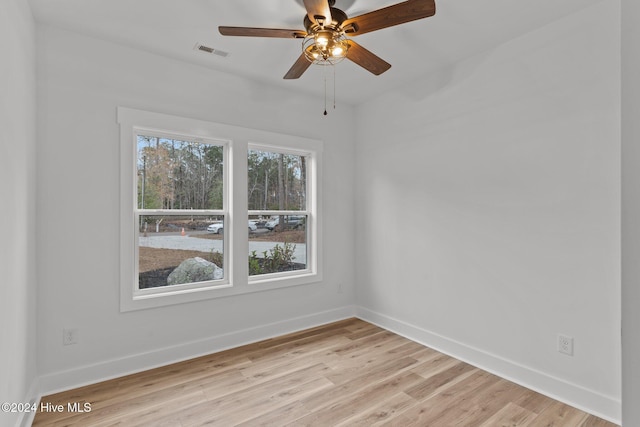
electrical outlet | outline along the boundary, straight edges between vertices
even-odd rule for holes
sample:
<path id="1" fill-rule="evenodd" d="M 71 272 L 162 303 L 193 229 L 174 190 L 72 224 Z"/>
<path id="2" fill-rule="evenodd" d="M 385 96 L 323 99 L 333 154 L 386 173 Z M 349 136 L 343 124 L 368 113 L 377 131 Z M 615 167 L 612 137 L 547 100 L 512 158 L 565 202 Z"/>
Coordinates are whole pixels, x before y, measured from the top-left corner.
<path id="1" fill-rule="evenodd" d="M 79 330 L 77 329 L 63 329 L 63 345 L 68 345 L 77 344 L 78 340 Z"/>
<path id="2" fill-rule="evenodd" d="M 573 356 L 573 337 L 567 336 L 562 334 L 558 334 L 558 351 L 561 353 L 571 356 Z"/>

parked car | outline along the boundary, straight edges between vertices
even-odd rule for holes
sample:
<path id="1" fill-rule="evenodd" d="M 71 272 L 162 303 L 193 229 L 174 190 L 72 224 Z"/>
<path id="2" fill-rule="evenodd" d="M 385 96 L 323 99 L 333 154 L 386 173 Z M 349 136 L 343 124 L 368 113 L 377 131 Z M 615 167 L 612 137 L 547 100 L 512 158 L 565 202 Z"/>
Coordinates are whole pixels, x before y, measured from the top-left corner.
<path id="1" fill-rule="evenodd" d="M 213 233 L 220 234 L 224 232 L 223 225 L 222 221 L 221 223 L 216 223 L 212 224 L 207 227 L 207 231 Z M 258 229 L 254 221 L 248 221 L 248 228 L 249 232 L 254 232 Z"/>
<path id="2" fill-rule="evenodd" d="M 207 227 L 207 231 L 213 233 L 219 234 L 223 232 L 223 223 L 216 223 L 212 224 Z"/>
<path id="3" fill-rule="evenodd" d="M 303 227 L 306 219 L 306 216 L 290 215 L 284 217 L 284 223 L 285 229 L 294 229 L 298 228 Z M 278 228 L 280 224 L 280 220 L 279 216 L 273 216 L 265 225 L 266 228 L 272 231 Z"/>

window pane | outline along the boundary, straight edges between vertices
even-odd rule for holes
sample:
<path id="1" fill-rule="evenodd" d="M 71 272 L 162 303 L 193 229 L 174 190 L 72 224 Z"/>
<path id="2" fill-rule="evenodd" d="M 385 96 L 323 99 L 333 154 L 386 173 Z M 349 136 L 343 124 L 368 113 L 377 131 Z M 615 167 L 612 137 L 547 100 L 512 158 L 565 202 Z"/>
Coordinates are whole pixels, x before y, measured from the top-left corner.
<path id="1" fill-rule="evenodd" d="M 155 216 L 141 215 L 139 229 L 139 289 L 176 285 L 222 279 L 224 278 L 223 239 L 223 216 Z"/>
<path id="2" fill-rule="evenodd" d="M 256 150 L 249 150 L 248 155 L 248 210 L 306 210 L 306 181 L 307 158 L 304 156 Z"/>
<path id="3" fill-rule="evenodd" d="M 223 147 L 218 145 L 171 139 L 154 136 L 137 135 L 137 167 L 138 171 L 137 200 L 139 209 L 223 209 Z"/>
<path id="4" fill-rule="evenodd" d="M 249 216 L 249 272 L 250 276 L 288 271 L 303 270 L 307 268 L 307 252 L 306 248 L 307 242 L 307 215 L 283 215 L 266 218 L 255 216 Z"/>

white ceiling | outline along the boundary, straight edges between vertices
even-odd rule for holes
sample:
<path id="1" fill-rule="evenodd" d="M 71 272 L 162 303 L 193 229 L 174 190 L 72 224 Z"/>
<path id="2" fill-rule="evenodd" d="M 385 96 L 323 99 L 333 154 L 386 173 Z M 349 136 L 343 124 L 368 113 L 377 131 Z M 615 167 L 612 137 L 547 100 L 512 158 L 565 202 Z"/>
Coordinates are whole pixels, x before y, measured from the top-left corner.
<path id="1" fill-rule="evenodd" d="M 283 80 L 283 76 L 301 53 L 301 41 L 293 39 L 226 37 L 218 34 L 218 25 L 301 29 L 305 11 L 301 0 L 29 0 L 37 21 L 195 64 L 239 75 L 266 83 L 321 96 L 323 92 L 323 67 L 313 66 L 298 80 Z M 397 85 L 484 51 L 583 8 L 603 0 L 436 0 L 436 16 L 362 35 L 356 38 L 359 43 L 393 65 L 392 69 L 376 77 L 348 60 L 335 66 L 339 102 L 360 103 L 378 93 L 391 89 Z M 337 0 L 336 5 L 351 17 L 397 3 L 401 0 Z M 194 50 L 197 42 L 230 53 L 226 58 Z"/>

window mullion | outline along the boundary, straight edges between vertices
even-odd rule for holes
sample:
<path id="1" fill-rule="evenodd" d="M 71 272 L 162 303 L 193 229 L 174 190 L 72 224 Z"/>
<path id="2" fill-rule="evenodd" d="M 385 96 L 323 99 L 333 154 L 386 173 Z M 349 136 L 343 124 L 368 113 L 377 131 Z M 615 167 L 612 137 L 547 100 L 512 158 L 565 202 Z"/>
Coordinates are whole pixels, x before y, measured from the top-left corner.
<path id="1" fill-rule="evenodd" d="M 135 213 L 146 215 L 159 215 L 174 216 L 205 215 L 209 215 L 213 216 L 218 215 L 223 215 L 227 212 L 224 210 L 178 210 L 148 209 L 135 209 Z"/>
<path id="2" fill-rule="evenodd" d="M 264 216 L 273 215 L 286 215 L 284 216 L 293 215 L 308 215 L 312 212 L 309 210 L 249 210 L 247 215 L 254 215 L 252 216 L 260 215 Z"/>
<path id="3" fill-rule="evenodd" d="M 240 287 L 245 286 L 248 282 L 248 264 L 247 260 L 249 251 L 247 222 L 248 218 L 248 210 L 247 203 L 248 197 L 247 190 L 248 186 L 247 169 L 248 141 L 244 140 L 235 140 L 230 150 L 230 180 L 229 213 L 232 231 L 232 236 L 229 240 L 231 246 L 230 251 L 231 255 L 232 283 L 235 287 Z"/>

